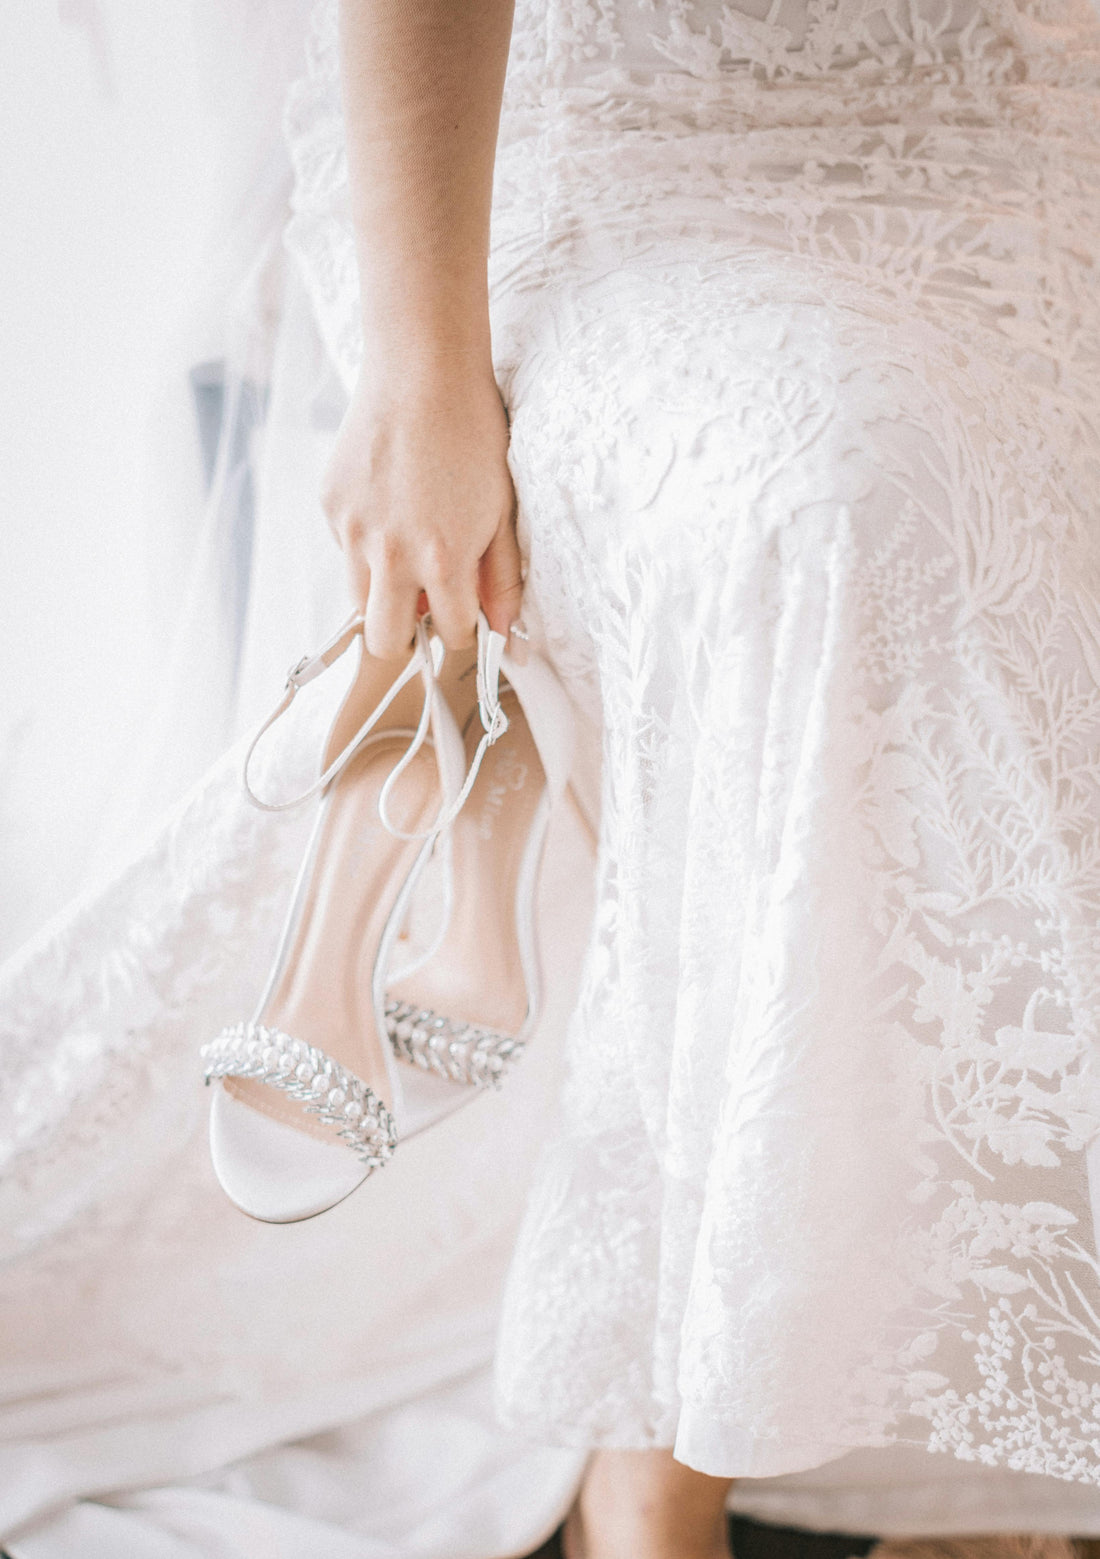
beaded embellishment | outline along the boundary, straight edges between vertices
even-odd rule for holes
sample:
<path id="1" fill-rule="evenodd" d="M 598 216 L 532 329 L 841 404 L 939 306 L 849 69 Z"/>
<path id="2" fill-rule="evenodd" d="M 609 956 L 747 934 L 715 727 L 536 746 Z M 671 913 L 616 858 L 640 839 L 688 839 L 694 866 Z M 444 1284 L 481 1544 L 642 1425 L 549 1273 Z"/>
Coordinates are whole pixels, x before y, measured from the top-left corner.
<path id="1" fill-rule="evenodd" d="M 227 1028 L 200 1049 L 206 1063 L 204 1075 L 206 1083 L 225 1077 L 251 1078 L 281 1090 L 299 1102 L 340 1138 L 372 1169 L 380 1167 L 390 1158 L 398 1140 L 392 1115 L 372 1089 L 322 1050 L 296 1039 L 277 1028 L 240 1023 Z"/>
<path id="2" fill-rule="evenodd" d="M 388 1036 L 397 1058 L 452 1081 L 476 1087 L 499 1087 L 505 1072 L 519 1060 L 525 1048 L 525 1041 L 491 1029 L 446 1018 L 430 1010 L 392 999 L 385 1004 L 385 1017 Z"/>

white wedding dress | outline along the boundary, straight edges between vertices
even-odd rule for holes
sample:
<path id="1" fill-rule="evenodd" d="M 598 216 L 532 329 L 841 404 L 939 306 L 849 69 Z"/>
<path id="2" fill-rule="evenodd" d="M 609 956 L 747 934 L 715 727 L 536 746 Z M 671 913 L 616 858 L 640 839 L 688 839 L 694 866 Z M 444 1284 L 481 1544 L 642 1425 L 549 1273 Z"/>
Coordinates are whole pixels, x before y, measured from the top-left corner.
<path id="1" fill-rule="evenodd" d="M 135 1487 L 188 1487 L 168 1553 L 502 1555 L 553 1520 L 580 1466 L 567 1447 L 670 1445 L 693 1467 L 750 1480 L 812 1469 L 859 1447 L 926 1447 L 1031 1483 L 1076 1530 L 1100 1530 L 1100 1033 L 1100 14 L 1079 0 L 519 0 L 499 144 L 490 269 L 495 365 L 506 404 L 528 577 L 525 616 L 573 694 L 586 737 L 575 788 L 600 825 L 590 940 L 566 900 L 586 857 L 582 831 L 566 820 L 547 875 L 544 934 L 562 974 L 542 1053 L 512 1090 L 409 1149 L 345 1207 L 299 1230 L 246 1230 L 221 1205 L 202 1158 L 197 1044 L 248 1005 L 262 971 L 304 826 L 248 812 L 224 758 L 114 877 L 52 923 L 5 969 L 5 1362 L 0 1534 L 17 1559 L 94 1552 L 66 1523 L 167 1508 Z M 261 370 L 270 388 L 234 706 L 237 732 L 278 692 L 279 670 L 340 616 L 338 571 L 322 540 L 313 486 L 362 353 L 337 74 L 335 0 L 319 0 L 286 111 L 293 216 L 257 278 L 281 277 Z M 500 1421 L 529 1439 L 547 1494 L 528 1526 L 447 1527 L 447 1492 L 403 1493 L 358 1548 L 293 1526 L 320 1517 L 322 1477 L 278 1446 L 390 1411 L 428 1379 L 452 1389 L 487 1365 L 507 1265 L 495 1371 Z M 226 1523 L 232 1499 L 266 1501 L 262 1540 Z M 283 744 L 279 764 L 309 762 L 308 732 Z M 560 1107 L 553 1035 L 568 1026 Z"/>

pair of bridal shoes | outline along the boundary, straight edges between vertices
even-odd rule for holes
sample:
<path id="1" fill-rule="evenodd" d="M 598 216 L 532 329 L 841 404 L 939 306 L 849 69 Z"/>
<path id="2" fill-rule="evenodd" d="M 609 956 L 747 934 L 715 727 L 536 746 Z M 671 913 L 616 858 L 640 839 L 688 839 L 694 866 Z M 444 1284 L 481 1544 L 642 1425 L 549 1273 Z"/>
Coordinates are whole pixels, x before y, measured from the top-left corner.
<path id="1" fill-rule="evenodd" d="M 449 653 L 422 618 L 409 656 L 399 663 L 375 659 L 364 649 L 362 615 L 355 615 L 318 651 L 291 668 L 281 702 L 255 734 L 244 762 L 244 788 L 255 805 L 277 812 L 319 797 L 316 816 L 267 983 L 250 1019 L 227 1027 L 202 1049 L 206 1082 L 215 1088 L 210 1115 L 210 1149 L 216 1177 L 231 1200 L 253 1218 L 280 1224 L 309 1218 L 339 1203 L 389 1160 L 396 1148 L 501 1080 L 522 1054 L 540 1009 L 539 960 L 535 932 L 535 891 L 548 823 L 568 779 L 574 733 L 568 700 L 549 665 L 532 653 L 520 664 L 481 615 L 475 651 Z M 328 732 L 315 785 L 289 800 L 263 799 L 253 789 L 249 769 L 259 742 L 303 687 L 355 645 L 359 667 Z M 410 923 L 433 927 L 410 960 Z"/>

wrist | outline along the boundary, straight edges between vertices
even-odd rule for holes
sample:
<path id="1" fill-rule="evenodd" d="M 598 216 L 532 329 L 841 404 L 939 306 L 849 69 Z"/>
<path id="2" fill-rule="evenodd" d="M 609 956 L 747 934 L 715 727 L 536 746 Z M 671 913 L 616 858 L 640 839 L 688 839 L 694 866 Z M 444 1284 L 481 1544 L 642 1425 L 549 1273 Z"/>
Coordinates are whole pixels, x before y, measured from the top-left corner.
<path id="1" fill-rule="evenodd" d="M 358 262 L 360 305 L 364 339 L 386 355 L 411 353 L 427 358 L 488 353 L 490 332 L 488 288 L 484 257 L 478 265 L 465 262 L 460 255 L 436 256 L 421 254 L 398 265 L 392 255 L 383 262 L 367 263 L 361 254 Z"/>
<path id="2" fill-rule="evenodd" d="M 388 320 L 384 326 L 370 320 L 364 323 L 360 381 L 365 384 L 384 383 L 390 391 L 397 384 L 413 391 L 485 379 L 495 382 L 488 322 L 482 330 L 468 332 L 452 329 L 429 330 Z"/>

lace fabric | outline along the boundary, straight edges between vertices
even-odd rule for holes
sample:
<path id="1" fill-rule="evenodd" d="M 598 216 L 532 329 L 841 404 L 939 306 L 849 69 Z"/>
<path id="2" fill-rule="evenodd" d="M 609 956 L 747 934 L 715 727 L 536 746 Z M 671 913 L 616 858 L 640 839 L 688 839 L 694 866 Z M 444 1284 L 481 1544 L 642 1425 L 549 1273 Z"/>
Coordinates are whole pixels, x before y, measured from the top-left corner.
<path id="1" fill-rule="evenodd" d="M 497 1366 L 501 1410 L 530 1433 L 580 1444 L 674 1444 L 685 1461 L 716 1474 L 769 1475 L 891 1439 L 1060 1478 L 1100 1481 L 1100 1288 L 1089 1164 L 1100 1115 L 1094 1058 L 1100 978 L 1100 303 L 1100 21 L 1084 0 L 843 0 L 734 5 L 555 0 L 518 7 L 498 160 L 490 273 L 497 372 L 508 404 L 532 615 L 581 705 L 604 724 L 602 826 L 596 920 L 571 1038 L 565 1124 L 546 1155 L 511 1275 Z M 350 387 L 360 354 L 330 3 L 316 9 L 311 67 L 288 108 L 299 205 L 287 235 L 334 362 Z"/>
<path id="2" fill-rule="evenodd" d="M 880 316 L 833 275 L 802 279 L 733 248 L 703 281 L 694 262 L 596 280 L 570 294 L 568 345 L 518 384 L 512 449 L 530 529 L 533 583 L 565 577 L 543 600 L 574 603 L 558 634 L 587 632 L 604 695 L 604 813 L 596 932 L 572 1037 L 567 1129 L 545 1168 L 514 1270 L 499 1364 L 503 1398 L 524 1423 L 616 1443 L 671 1443 L 707 1470 L 762 1475 L 808 1465 L 845 1446 L 895 1435 L 1028 1470 L 1094 1477 L 1096 1243 L 1084 1151 L 1095 1130 L 1097 720 L 1094 556 L 1074 530 L 1062 466 L 981 359 L 959 364 L 949 343 Z"/>

